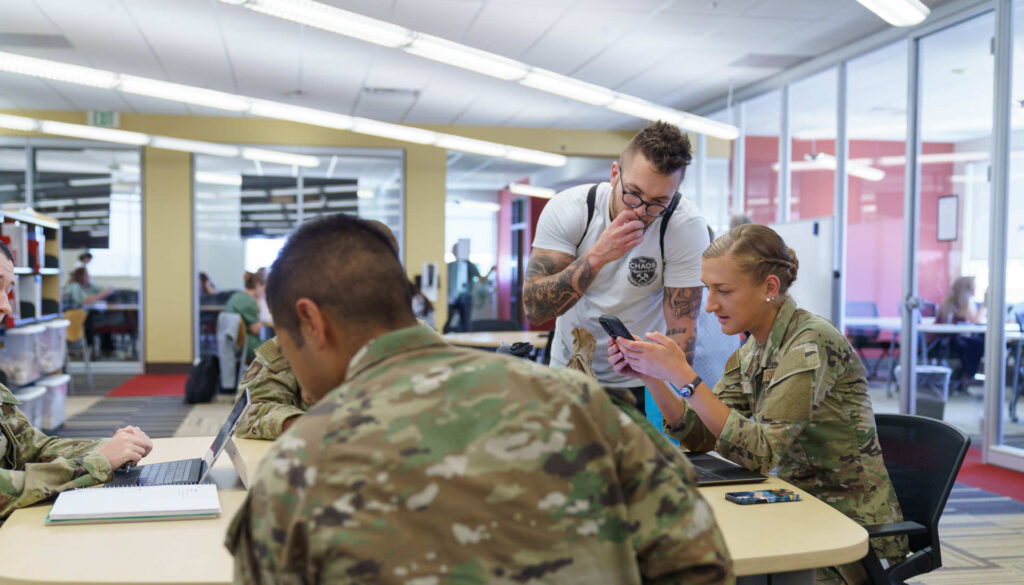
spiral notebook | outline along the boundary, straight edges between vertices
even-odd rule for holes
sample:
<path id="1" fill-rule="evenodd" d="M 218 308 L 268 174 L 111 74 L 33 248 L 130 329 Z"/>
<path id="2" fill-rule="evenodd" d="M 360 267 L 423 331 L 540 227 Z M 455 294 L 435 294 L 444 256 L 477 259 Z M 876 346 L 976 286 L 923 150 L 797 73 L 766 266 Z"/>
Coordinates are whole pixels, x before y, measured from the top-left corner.
<path id="1" fill-rule="evenodd" d="M 216 484 L 192 484 L 188 485 L 167 485 L 79 489 L 60 493 L 45 520 L 47 525 L 60 525 L 96 523 L 215 518 L 221 511 Z"/>

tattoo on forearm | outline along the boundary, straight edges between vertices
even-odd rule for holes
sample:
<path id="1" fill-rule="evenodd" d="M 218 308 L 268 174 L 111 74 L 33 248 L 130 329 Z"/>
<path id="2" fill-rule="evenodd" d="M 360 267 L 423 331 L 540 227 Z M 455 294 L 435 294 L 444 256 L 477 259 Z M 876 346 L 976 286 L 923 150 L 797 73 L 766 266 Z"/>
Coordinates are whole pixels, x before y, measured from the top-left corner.
<path id="1" fill-rule="evenodd" d="M 666 290 L 665 303 L 669 313 L 678 319 L 688 317 L 696 320 L 702 299 L 702 287 L 690 287 L 688 288 L 672 288 Z"/>
<path id="2" fill-rule="evenodd" d="M 529 262 L 526 272 L 526 283 L 523 296 L 527 317 L 534 323 L 542 323 L 561 315 L 577 302 L 596 277 L 597 273 L 584 258 L 578 258 L 561 271 L 557 271 L 557 263 L 554 259 L 535 254 Z"/>
<path id="3" fill-rule="evenodd" d="M 688 362 L 691 366 L 694 364 L 695 350 L 695 336 L 690 336 L 685 339 L 684 343 L 682 348 Z"/>

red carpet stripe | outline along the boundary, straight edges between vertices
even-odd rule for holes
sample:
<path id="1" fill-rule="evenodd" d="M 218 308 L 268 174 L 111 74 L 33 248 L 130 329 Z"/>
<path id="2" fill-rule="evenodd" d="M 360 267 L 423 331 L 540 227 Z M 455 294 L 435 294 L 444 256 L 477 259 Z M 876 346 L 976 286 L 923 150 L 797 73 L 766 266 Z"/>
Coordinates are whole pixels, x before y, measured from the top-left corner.
<path id="1" fill-rule="evenodd" d="M 184 391 L 187 374 L 165 374 L 161 375 L 153 374 L 143 374 L 135 376 L 108 393 L 107 397 L 135 397 L 158 396 L 179 396 L 184 397 Z"/>
<path id="2" fill-rule="evenodd" d="M 1024 473 L 1019 472 L 996 466 L 982 463 L 981 458 L 981 450 L 976 448 L 970 448 L 957 478 L 959 483 L 978 488 L 1024 502 Z"/>

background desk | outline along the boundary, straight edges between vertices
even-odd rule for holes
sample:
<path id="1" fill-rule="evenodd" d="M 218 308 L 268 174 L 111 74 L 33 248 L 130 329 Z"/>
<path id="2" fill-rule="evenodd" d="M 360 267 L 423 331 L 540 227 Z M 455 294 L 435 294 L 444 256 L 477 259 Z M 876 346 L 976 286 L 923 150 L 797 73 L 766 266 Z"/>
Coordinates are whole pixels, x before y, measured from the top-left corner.
<path id="1" fill-rule="evenodd" d="M 233 470 L 228 456 L 223 454 L 211 473 L 222 488 L 218 490 L 222 513 L 217 519 L 136 523 L 60 526 L 44 526 L 44 519 L 51 506 L 50 502 L 15 511 L 0 529 L 0 550 L 4 554 L 0 565 L 0 583 L 124 584 L 141 582 L 169 584 L 231 583 L 233 574 L 233 560 L 223 544 L 228 525 L 243 501 L 246 493 Z M 212 441 L 212 437 L 154 439 L 154 449 L 144 462 L 149 463 L 201 456 Z M 259 461 L 272 445 L 270 441 L 234 439 L 252 477 Z"/>
<path id="2" fill-rule="evenodd" d="M 232 582 L 233 560 L 223 545 L 228 525 L 246 495 L 227 458 L 224 454 L 213 468 L 223 514 L 217 519 L 46 527 L 43 521 L 51 506 L 50 502 L 15 511 L 0 529 L 0 551 L 4 552 L 0 568 L 0 583 L 122 584 L 139 582 L 169 584 L 224 584 Z M 814 568 L 855 561 L 867 552 L 867 534 L 861 527 L 824 503 L 774 477 L 764 483 L 745 486 L 706 487 L 700 490 L 712 507 L 743 582 L 759 583 L 757 576 L 772 573 L 774 584 L 814 583 Z M 212 437 L 154 439 L 154 450 L 145 461 L 149 463 L 192 457 L 202 453 L 212 441 Z M 801 492 L 804 501 L 743 507 L 724 500 L 724 492 L 785 487 Z M 259 462 L 272 445 L 270 441 L 235 439 L 252 479 Z"/>
<path id="3" fill-rule="evenodd" d="M 448 333 L 443 336 L 445 340 L 454 345 L 460 346 L 482 348 L 496 348 L 502 343 L 513 344 L 519 342 L 531 343 L 536 348 L 546 348 L 549 331 L 498 331 L 496 332 L 474 332 Z"/>

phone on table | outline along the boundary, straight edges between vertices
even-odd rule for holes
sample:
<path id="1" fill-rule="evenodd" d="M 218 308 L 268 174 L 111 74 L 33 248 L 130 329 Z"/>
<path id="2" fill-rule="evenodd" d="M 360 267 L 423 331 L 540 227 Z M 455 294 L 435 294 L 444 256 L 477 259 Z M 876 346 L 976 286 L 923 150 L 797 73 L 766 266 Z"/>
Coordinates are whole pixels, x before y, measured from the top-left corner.
<path id="1" fill-rule="evenodd" d="M 628 330 L 624 325 L 617 317 L 610 315 L 601 315 L 598 321 L 611 338 L 623 337 L 631 341 L 634 339 Z"/>
<path id="2" fill-rule="evenodd" d="M 725 498 L 729 501 L 742 505 L 798 501 L 801 499 L 799 494 L 787 489 L 775 489 L 735 492 L 730 492 L 725 494 Z"/>

